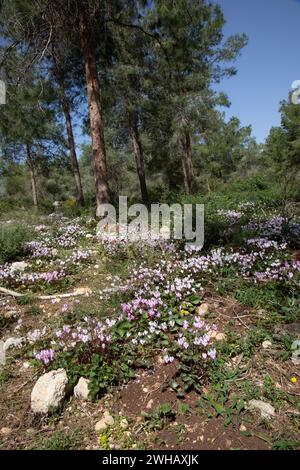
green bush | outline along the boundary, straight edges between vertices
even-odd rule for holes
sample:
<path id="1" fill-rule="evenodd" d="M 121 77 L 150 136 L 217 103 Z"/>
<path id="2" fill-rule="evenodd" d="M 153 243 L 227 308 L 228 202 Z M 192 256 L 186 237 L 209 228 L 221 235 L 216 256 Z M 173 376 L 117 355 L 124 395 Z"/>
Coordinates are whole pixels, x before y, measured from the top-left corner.
<path id="1" fill-rule="evenodd" d="M 8 226 L 0 228 L 0 262 L 9 262 L 17 260 L 24 256 L 25 250 L 25 243 L 30 240 L 30 236 L 31 234 L 28 228 L 20 225 L 8 225 Z"/>

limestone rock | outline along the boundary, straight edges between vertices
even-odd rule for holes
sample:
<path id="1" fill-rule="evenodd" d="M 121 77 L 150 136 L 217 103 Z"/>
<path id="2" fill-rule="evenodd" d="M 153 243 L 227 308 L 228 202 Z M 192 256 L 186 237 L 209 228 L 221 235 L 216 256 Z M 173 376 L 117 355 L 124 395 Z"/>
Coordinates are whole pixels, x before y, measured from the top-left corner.
<path id="1" fill-rule="evenodd" d="M 201 304 L 201 305 L 197 307 L 196 312 L 198 315 L 202 315 L 206 314 L 209 310 L 209 305 L 206 303 L 205 303 Z"/>
<path id="2" fill-rule="evenodd" d="M 27 263 L 23 261 L 19 262 L 15 262 L 11 264 L 11 266 L 10 270 L 13 275 L 16 272 L 24 272 L 27 267 L 28 267 L 28 263 Z"/>
<path id="3" fill-rule="evenodd" d="M 248 408 L 251 410 L 259 411 L 261 413 L 261 417 L 265 419 L 270 419 L 275 416 L 275 410 L 273 406 L 268 403 L 261 400 L 257 400 L 253 399 L 248 402 Z"/>
<path id="4" fill-rule="evenodd" d="M 0 431 L 1 435 L 6 436 L 10 434 L 11 434 L 12 430 L 11 428 L 7 427 L 2 427 Z"/>
<path id="5" fill-rule="evenodd" d="M 154 401 L 153 399 L 150 399 L 147 404 L 146 407 L 147 409 L 151 409 L 153 405 Z"/>
<path id="6" fill-rule="evenodd" d="M 263 349 L 270 349 L 272 346 L 272 342 L 268 340 L 264 340 L 266 341 L 263 341 L 262 346 Z"/>
<path id="7" fill-rule="evenodd" d="M 125 430 L 126 429 L 128 428 L 128 421 L 124 418 L 120 421 L 120 425 L 121 429 Z"/>
<path id="8" fill-rule="evenodd" d="M 74 388 L 74 395 L 75 397 L 83 400 L 87 400 L 88 399 L 89 389 L 88 391 L 89 380 L 82 377 L 81 376 L 77 384 Z"/>
<path id="9" fill-rule="evenodd" d="M 66 393 L 66 387 L 68 381 L 66 371 L 63 369 L 57 369 L 44 374 L 38 380 L 33 388 L 31 395 L 31 409 L 36 413 L 48 413 L 50 409 L 55 409 L 59 407 L 62 403 L 65 397 Z"/>
<path id="10" fill-rule="evenodd" d="M 5 351 L 11 348 L 17 347 L 21 347 L 23 343 L 24 339 L 25 338 L 11 337 L 4 342 L 3 348 L 4 350 Z"/>
<path id="11" fill-rule="evenodd" d="M 97 432 L 105 430 L 108 426 L 113 426 L 114 424 L 114 419 L 110 414 L 108 411 L 105 411 L 103 415 L 103 418 L 96 423 L 95 426 L 95 431 L 97 431 Z"/>
<path id="12" fill-rule="evenodd" d="M 95 431 L 98 432 L 105 430 L 107 428 L 107 424 L 106 424 L 104 419 L 102 419 L 96 423 L 95 426 Z"/>

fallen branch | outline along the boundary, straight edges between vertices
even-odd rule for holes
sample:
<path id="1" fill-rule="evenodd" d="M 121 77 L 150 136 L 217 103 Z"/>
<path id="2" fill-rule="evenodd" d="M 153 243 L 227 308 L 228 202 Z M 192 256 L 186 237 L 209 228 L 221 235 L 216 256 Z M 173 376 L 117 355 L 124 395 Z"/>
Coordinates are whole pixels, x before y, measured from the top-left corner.
<path id="1" fill-rule="evenodd" d="M 23 295 L 14 291 L 12 291 L 12 290 L 1 287 L 0 288 L 0 293 L 15 297 L 22 297 Z"/>
<path id="2" fill-rule="evenodd" d="M 122 290 L 122 288 L 108 288 L 101 291 L 93 291 L 88 288 L 77 288 L 74 292 L 49 295 L 44 295 L 34 296 L 32 297 L 38 300 L 51 300 L 61 298 L 67 298 L 85 295 L 99 294 L 100 295 L 110 295 L 114 293 Z M 11 296 L 17 298 L 23 297 L 27 294 L 22 294 L 12 290 L 0 287 L 0 294 Z"/>

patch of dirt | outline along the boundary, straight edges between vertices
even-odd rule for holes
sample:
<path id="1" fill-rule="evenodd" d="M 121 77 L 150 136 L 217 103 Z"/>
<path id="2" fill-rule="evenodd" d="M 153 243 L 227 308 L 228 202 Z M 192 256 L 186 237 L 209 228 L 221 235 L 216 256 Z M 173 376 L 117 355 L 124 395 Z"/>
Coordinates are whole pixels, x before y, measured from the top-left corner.
<path id="1" fill-rule="evenodd" d="M 171 429 L 161 431 L 158 435 L 158 440 L 162 441 L 161 448 L 172 450 L 250 450 L 266 450 L 270 448 L 266 442 L 255 436 L 246 436 L 241 433 L 237 427 L 231 426 L 224 428 L 223 419 L 219 418 L 214 418 L 210 420 L 202 420 L 199 415 L 195 415 L 188 417 L 180 417 L 176 422 L 177 426 L 170 426 Z M 175 429 L 182 421 L 184 428 L 184 442 L 178 441 L 178 434 Z"/>

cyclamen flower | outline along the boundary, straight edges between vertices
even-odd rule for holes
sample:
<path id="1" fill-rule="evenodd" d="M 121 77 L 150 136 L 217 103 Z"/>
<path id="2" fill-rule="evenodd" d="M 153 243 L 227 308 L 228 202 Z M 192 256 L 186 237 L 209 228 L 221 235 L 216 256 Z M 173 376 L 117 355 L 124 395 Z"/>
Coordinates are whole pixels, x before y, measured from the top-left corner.
<path id="1" fill-rule="evenodd" d="M 164 358 L 164 362 L 167 364 L 172 363 L 174 361 L 174 357 L 173 356 L 165 355 Z"/>
<path id="2" fill-rule="evenodd" d="M 44 349 L 46 350 L 41 350 L 41 351 L 35 354 L 35 359 L 39 360 L 44 363 L 45 366 L 47 366 L 54 360 L 55 356 L 55 351 L 52 349 Z"/>
<path id="3" fill-rule="evenodd" d="M 189 348 L 189 344 L 184 336 L 180 335 L 177 341 L 177 343 L 185 349 L 188 349 Z"/>
<path id="4" fill-rule="evenodd" d="M 214 360 L 216 357 L 216 349 L 214 348 L 212 349 L 210 349 L 207 353 L 207 354 L 210 358 Z"/>

